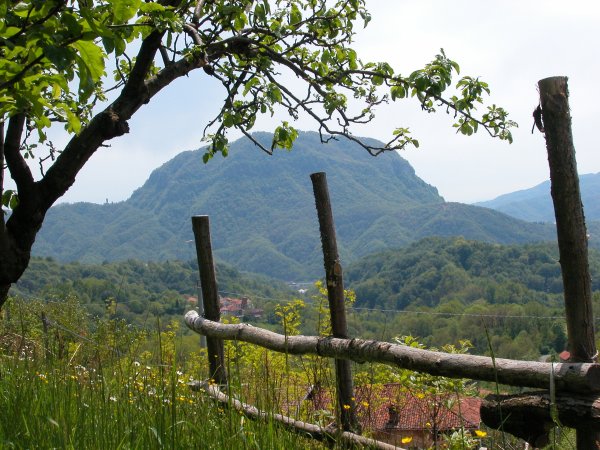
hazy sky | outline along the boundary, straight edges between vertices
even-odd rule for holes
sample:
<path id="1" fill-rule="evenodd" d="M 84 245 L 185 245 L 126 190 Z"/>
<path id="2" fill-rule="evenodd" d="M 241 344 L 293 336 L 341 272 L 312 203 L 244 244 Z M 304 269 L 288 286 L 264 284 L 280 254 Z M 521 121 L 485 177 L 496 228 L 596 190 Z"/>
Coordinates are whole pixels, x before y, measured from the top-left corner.
<path id="1" fill-rule="evenodd" d="M 521 127 L 513 132 L 515 141 L 512 145 L 492 139 L 485 133 L 470 137 L 458 136 L 451 127 L 451 118 L 442 113 L 434 115 L 423 114 L 417 107 L 395 103 L 383 109 L 371 124 L 357 130 L 355 134 L 386 140 L 396 126 L 409 126 L 422 147 L 401 152 L 422 179 L 435 186 L 447 201 L 473 202 L 490 199 L 505 193 L 534 186 L 548 178 L 548 167 L 543 136 L 539 133 L 531 134 L 532 112 L 538 103 L 537 80 L 550 76 L 564 75 L 569 77 L 570 100 L 579 173 L 600 172 L 600 150 L 594 130 L 600 127 L 599 85 L 600 69 L 600 53 L 598 46 L 600 31 L 600 6 L 595 1 L 521 0 L 486 1 L 466 0 L 366 0 L 373 18 L 367 29 L 358 31 L 355 46 L 362 60 L 387 61 L 404 76 L 428 63 L 443 46 L 448 56 L 461 64 L 461 73 L 480 77 L 489 83 L 492 90 L 491 102 L 505 107 Z M 218 109 L 223 98 L 218 86 L 199 71 L 165 90 L 130 121 L 130 134 L 112 141 L 110 148 L 100 149 L 79 175 L 75 184 L 61 201 L 123 201 L 147 179 L 151 171 L 182 151 L 201 147 L 202 129 Z M 295 126 L 304 130 L 316 129 L 310 121 L 301 121 Z M 255 130 L 269 130 L 274 122 L 263 120 Z"/>

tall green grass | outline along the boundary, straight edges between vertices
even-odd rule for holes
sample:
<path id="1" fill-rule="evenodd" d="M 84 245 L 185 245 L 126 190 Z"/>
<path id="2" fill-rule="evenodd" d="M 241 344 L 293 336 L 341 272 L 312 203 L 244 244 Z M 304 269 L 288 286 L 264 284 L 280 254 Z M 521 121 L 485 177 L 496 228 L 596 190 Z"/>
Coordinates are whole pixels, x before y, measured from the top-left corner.
<path id="1" fill-rule="evenodd" d="M 159 319 L 150 321 L 146 329 L 134 327 L 118 319 L 95 319 L 90 317 L 74 297 L 43 302 L 12 299 L 5 305 L 0 322 L 0 449 L 287 449 L 326 448 L 323 444 L 286 430 L 272 421 L 253 422 L 233 409 L 217 404 L 203 393 L 191 390 L 187 383 L 209 379 L 205 349 L 201 349 L 198 338 L 180 327 L 181 322 L 161 323 Z M 306 395 L 308 385 L 319 385 L 330 392 L 335 391 L 331 360 L 309 356 L 302 357 L 279 354 L 242 342 L 225 342 L 227 370 L 229 378 L 228 393 L 237 399 L 269 412 L 281 413 L 325 426 L 335 419 L 335 398 L 322 410 L 314 411 L 298 401 Z M 355 367 L 355 384 L 374 387 L 389 382 L 401 382 L 409 389 L 426 392 L 428 385 L 413 373 L 385 366 L 369 364 Z M 451 435 L 441 445 L 450 450 L 466 450 L 484 445 L 491 449 L 506 450 L 522 448 L 522 442 L 489 429 L 484 439 L 465 439 L 464 432 Z M 300 304 L 291 304 L 278 310 L 286 334 L 298 334 Z M 561 430 L 547 449 L 574 449 L 572 432 Z M 372 401 L 386 402 L 375 395 Z M 438 386 L 439 380 L 432 378 L 431 382 Z"/>
<path id="2" fill-rule="evenodd" d="M 253 422 L 233 410 L 219 406 L 202 393 L 189 390 L 188 381 L 206 378 L 202 353 L 182 355 L 177 350 L 177 323 L 164 327 L 158 322 L 155 331 L 134 329 L 117 320 L 93 321 L 81 311 L 74 299 L 52 304 L 13 300 L 6 306 L 0 328 L 0 448 L 121 449 L 301 449 L 319 446 L 299 435 L 284 431 L 275 424 Z M 253 390 L 254 397 L 271 390 L 263 381 L 261 388 Z M 46 330 L 41 319 L 41 311 L 47 316 Z M 235 379 L 233 384 L 242 385 L 242 380 Z M 264 405 L 269 400 L 259 399 Z"/>

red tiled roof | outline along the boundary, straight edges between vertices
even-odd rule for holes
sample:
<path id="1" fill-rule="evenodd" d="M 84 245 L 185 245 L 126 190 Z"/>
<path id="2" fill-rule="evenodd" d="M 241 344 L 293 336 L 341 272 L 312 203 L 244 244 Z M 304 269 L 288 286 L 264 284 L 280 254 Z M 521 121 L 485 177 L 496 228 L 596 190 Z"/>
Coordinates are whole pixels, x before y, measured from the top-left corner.
<path id="1" fill-rule="evenodd" d="M 479 398 L 462 396 L 458 402 L 454 394 L 433 396 L 433 395 L 414 394 L 404 389 L 400 384 L 392 383 L 384 385 L 360 386 L 355 388 L 355 402 L 357 415 L 363 429 L 372 431 L 381 430 L 398 430 L 402 431 L 430 429 L 434 424 L 438 431 L 444 431 L 463 427 L 467 429 L 477 429 L 480 424 L 480 417 L 479 410 L 482 400 Z M 331 395 L 325 390 L 321 389 L 310 397 L 314 410 L 331 409 Z M 397 414 L 396 421 L 390 423 L 390 411 L 392 407 Z"/>

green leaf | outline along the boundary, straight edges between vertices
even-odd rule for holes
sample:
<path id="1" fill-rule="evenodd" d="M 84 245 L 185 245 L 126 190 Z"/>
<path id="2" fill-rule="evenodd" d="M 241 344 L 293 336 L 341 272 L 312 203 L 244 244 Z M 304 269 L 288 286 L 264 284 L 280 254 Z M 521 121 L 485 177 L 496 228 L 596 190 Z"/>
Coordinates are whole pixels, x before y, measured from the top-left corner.
<path id="1" fill-rule="evenodd" d="M 106 55 L 104 53 L 101 48 L 92 42 L 86 41 L 77 41 L 70 45 L 77 50 L 91 77 L 94 82 L 98 82 L 105 73 L 104 59 Z"/>
<path id="2" fill-rule="evenodd" d="M 392 99 L 392 100 L 396 100 L 398 98 L 405 98 L 407 93 L 405 89 L 402 85 L 396 85 L 391 88 L 390 91 Z"/>
<path id="3" fill-rule="evenodd" d="M 139 8 L 140 13 L 146 13 L 144 14 L 162 12 L 166 11 L 166 8 L 162 5 L 158 3 L 154 2 L 143 2 L 145 3 L 140 3 Z"/>
<path id="4" fill-rule="evenodd" d="M 141 0 L 113 0 L 112 5 L 113 19 L 115 24 L 122 24 L 126 23 L 136 15 L 141 4 Z"/>
<path id="5" fill-rule="evenodd" d="M 64 70 L 72 65 L 75 59 L 75 55 L 73 49 L 57 46 L 48 46 L 44 48 L 44 54 L 56 67 L 60 71 Z"/>
<path id="6" fill-rule="evenodd" d="M 5 190 L 3 193 L 1 201 L 3 207 L 4 206 L 14 210 L 18 205 L 19 201 L 18 195 L 16 191 L 12 190 Z"/>
<path id="7" fill-rule="evenodd" d="M 291 25 L 295 25 L 302 21 L 302 14 L 295 2 L 294 4 L 293 2 L 292 7 L 289 16 L 290 23 Z"/>
<path id="8" fill-rule="evenodd" d="M 243 93 L 244 96 L 248 94 L 248 93 L 252 88 L 253 87 L 259 84 L 260 84 L 260 80 L 256 77 L 253 77 L 245 83 Z"/>

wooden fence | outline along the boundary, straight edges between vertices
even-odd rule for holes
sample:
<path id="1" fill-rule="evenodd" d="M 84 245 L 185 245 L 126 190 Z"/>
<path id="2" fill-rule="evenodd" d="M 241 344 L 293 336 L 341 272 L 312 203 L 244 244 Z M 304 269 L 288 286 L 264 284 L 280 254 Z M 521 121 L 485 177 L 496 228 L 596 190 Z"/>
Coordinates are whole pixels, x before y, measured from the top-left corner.
<path id="1" fill-rule="evenodd" d="M 281 416 L 275 418 L 283 424 L 322 440 L 339 438 L 351 444 L 391 449 L 389 445 L 361 437 L 355 411 L 350 361 L 362 362 L 371 361 L 440 376 L 478 380 L 542 390 L 516 395 L 490 395 L 481 406 L 481 418 L 486 425 L 511 433 L 535 446 L 541 446 L 548 437 L 549 430 L 558 423 L 577 429 L 577 450 L 600 449 L 600 365 L 596 363 L 597 357 L 591 307 L 591 285 L 587 260 L 587 239 L 571 134 L 566 77 L 555 77 L 539 81 L 540 105 L 535 113 L 540 130 L 545 133 L 551 171 L 552 192 L 557 220 L 557 230 L 565 293 L 565 300 L 571 361 L 562 364 L 512 360 L 461 354 L 449 354 L 371 340 L 349 339 L 347 335 L 343 290 L 343 273 L 338 254 L 333 219 L 325 175 L 321 173 L 311 175 L 319 220 L 332 329 L 331 337 L 301 336 L 286 336 L 246 324 L 227 325 L 219 323 L 219 307 L 215 272 L 210 240 L 209 221 L 207 216 L 192 217 L 203 293 L 204 317 L 192 310 L 185 315 L 185 322 L 192 330 L 207 336 L 210 376 L 220 384 L 227 383 L 222 340 L 235 340 L 251 343 L 274 351 L 302 355 L 307 354 L 335 358 L 336 383 L 341 431 L 336 432 Z M 234 403 L 214 386 L 207 386 L 207 392 L 216 399 L 232 405 L 250 417 L 264 417 L 264 413 L 249 405 Z"/>

